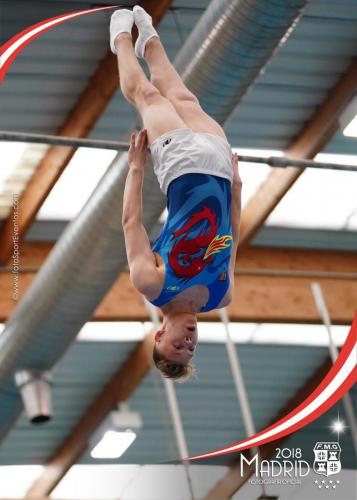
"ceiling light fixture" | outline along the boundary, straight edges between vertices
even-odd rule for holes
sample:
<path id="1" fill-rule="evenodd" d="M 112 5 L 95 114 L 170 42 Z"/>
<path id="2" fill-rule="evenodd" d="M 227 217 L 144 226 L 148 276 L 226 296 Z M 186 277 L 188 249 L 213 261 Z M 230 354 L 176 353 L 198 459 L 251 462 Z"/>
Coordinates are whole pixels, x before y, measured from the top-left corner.
<path id="1" fill-rule="evenodd" d="M 122 456 L 135 440 L 137 436 L 136 430 L 142 428 L 142 420 L 139 412 L 131 411 L 127 402 L 120 402 L 116 410 L 111 411 L 100 426 L 93 436 L 90 443 L 92 449 L 91 456 L 96 459 L 116 459 Z"/>
<path id="2" fill-rule="evenodd" d="M 111 430 L 106 432 L 99 443 L 92 449 L 91 454 L 92 457 L 98 459 L 111 459 L 118 458 L 123 455 L 133 442 L 136 438 L 136 433 L 129 429 L 121 432 Z"/>

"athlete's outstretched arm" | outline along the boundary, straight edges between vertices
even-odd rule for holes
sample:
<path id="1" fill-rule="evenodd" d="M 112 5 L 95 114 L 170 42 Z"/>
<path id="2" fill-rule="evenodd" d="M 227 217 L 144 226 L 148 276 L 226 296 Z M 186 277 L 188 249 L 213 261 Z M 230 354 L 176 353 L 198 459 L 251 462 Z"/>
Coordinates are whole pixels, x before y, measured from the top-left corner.
<path id="1" fill-rule="evenodd" d="M 134 223 L 141 223 L 142 211 L 142 187 L 144 175 L 144 168 L 146 159 L 147 147 L 147 139 L 146 130 L 144 129 L 139 132 L 136 142 L 135 133 L 131 133 L 130 146 L 128 154 L 128 160 L 129 170 L 126 181 L 123 200 L 123 207 L 122 220 L 123 226 Z"/>
<path id="2" fill-rule="evenodd" d="M 155 257 L 151 249 L 150 243 L 145 229 L 142 223 L 142 189 L 147 148 L 147 139 L 146 130 L 141 130 L 136 141 L 134 132 L 131 136 L 130 146 L 128 160 L 129 168 L 124 191 L 122 222 L 124 233 L 126 250 L 132 283 L 137 290 L 150 298 L 150 295 L 155 295 L 159 278 L 157 274 Z"/>

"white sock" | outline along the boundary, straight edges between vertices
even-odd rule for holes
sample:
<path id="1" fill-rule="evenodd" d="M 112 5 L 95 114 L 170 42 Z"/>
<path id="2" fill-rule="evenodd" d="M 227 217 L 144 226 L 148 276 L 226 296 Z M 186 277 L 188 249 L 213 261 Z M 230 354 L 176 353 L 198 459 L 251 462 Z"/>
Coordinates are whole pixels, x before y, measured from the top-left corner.
<path id="1" fill-rule="evenodd" d="M 131 34 L 131 32 L 134 20 L 133 13 L 131 10 L 125 9 L 119 9 L 114 12 L 111 17 L 110 26 L 110 47 L 113 53 L 117 55 L 117 51 L 115 45 L 115 40 L 119 33 L 126 32 Z"/>
<path id="2" fill-rule="evenodd" d="M 138 58 L 144 58 L 146 44 L 148 40 L 155 36 L 158 37 L 157 31 L 156 31 L 152 24 L 152 17 L 141 7 L 136 5 L 133 9 L 135 23 L 138 28 L 139 34 L 138 38 L 135 44 L 135 53 Z"/>

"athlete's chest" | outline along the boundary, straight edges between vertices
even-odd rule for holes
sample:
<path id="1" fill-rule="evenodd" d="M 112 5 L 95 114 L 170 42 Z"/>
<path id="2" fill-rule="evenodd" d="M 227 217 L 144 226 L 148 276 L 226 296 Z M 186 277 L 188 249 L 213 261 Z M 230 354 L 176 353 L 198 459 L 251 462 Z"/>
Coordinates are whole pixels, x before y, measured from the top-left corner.
<path id="1" fill-rule="evenodd" d="M 206 286 L 202 285 L 193 285 L 185 288 L 181 291 L 177 290 L 178 292 L 175 296 L 175 300 L 180 301 L 178 300 L 192 301 L 196 303 L 201 307 L 205 305 L 209 299 L 209 290 Z M 165 283 L 166 269 L 165 262 L 159 253 L 154 252 L 157 267 L 157 271 L 159 278 L 159 282 L 160 292 L 163 288 Z"/>

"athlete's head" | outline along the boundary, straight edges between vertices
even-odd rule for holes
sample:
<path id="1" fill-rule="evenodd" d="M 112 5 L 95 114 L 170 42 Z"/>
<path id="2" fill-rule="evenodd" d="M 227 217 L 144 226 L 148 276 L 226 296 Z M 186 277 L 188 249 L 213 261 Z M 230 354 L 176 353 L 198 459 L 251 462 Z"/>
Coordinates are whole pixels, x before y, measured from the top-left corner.
<path id="1" fill-rule="evenodd" d="M 166 378 L 186 380 L 190 376 L 193 371 L 191 360 L 194 355 L 197 343 L 197 323 L 196 316 L 191 313 L 177 313 L 165 316 L 161 328 L 155 333 L 155 344 L 153 354 L 153 358 L 156 366 Z"/>

